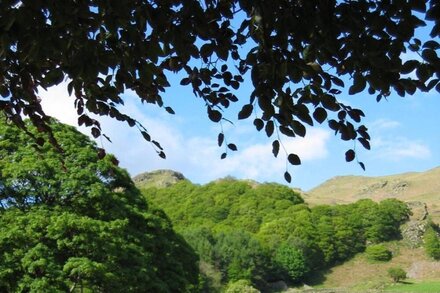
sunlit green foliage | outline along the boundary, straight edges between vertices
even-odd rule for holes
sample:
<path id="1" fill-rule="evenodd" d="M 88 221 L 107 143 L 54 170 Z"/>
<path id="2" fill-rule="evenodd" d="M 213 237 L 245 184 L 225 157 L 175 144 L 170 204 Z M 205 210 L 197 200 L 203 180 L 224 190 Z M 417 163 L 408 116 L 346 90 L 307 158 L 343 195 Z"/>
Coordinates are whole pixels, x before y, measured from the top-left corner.
<path id="1" fill-rule="evenodd" d="M 384 245 L 380 244 L 374 244 L 376 245 L 371 245 L 367 247 L 365 251 L 367 258 L 371 261 L 387 261 L 391 260 L 392 256 L 392 254 Z"/>
<path id="2" fill-rule="evenodd" d="M 432 223 L 429 223 L 424 235 L 424 244 L 425 250 L 428 256 L 436 260 L 440 260 L 440 237 L 437 231 L 438 231 L 438 226 L 431 222 Z"/>
<path id="3" fill-rule="evenodd" d="M 288 275 L 292 281 L 299 281 L 309 270 L 306 260 L 301 250 L 286 243 L 278 247 L 275 253 L 275 261 Z"/>
<path id="4" fill-rule="evenodd" d="M 252 287 L 252 286 L 248 281 L 244 280 L 239 280 L 237 281 L 229 283 L 226 290 L 225 289 L 225 293 L 259 293 L 260 291 Z"/>
<path id="5" fill-rule="evenodd" d="M 10 125 L 0 115 L 0 248 L 0 292 L 64 292 L 87 289 L 96 292 L 175 292 L 196 288 L 198 275 L 197 257 L 185 241 L 173 231 L 171 223 L 163 212 L 150 208 L 132 182 L 127 172 L 117 167 L 115 158 L 108 155 L 102 159 L 98 159 L 96 147 L 89 139 L 71 127 L 51 121 L 51 126 L 58 141 L 63 147 L 64 153 L 58 153 L 47 143 L 37 149 L 33 141 L 14 125 Z M 28 129 L 36 136 L 41 136 L 31 125 Z"/>
<path id="6" fill-rule="evenodd" d="M 395 283 L 400 281 L 406 279 L 407 277 L 405 270 L 404 270 L 400 267 L 393 267 L 388 270 L 388 274 L 392 279 Z"/>
<path id="7" fill-rule="evenodd" d="M 288 282 L 299 282 L 305 278 L 307 274 L 343 261 L 364 250 L 367 243 L 378 242 L 399 237 L 399 226 L 408 218 L 409 210 L 405 204 L 396 200 L 388 200 L 378 203 L 368 200 L 362 200 L 350 205 L 308 207 L 297 193 L 287 187 L 277 184 L 260 184 L 230 179 L 226 179 L 201 186 L 182 181 L 170 187 L 161 189 L 151 188 L 142 191 L 152 205 L 162 208 L 169 216 L 178 230 L 206 263 L 210 263 L 222 274 L 223 282 L 246 279 L 259 289 L 264 289 L 267 283 L 281 278 Z"/>

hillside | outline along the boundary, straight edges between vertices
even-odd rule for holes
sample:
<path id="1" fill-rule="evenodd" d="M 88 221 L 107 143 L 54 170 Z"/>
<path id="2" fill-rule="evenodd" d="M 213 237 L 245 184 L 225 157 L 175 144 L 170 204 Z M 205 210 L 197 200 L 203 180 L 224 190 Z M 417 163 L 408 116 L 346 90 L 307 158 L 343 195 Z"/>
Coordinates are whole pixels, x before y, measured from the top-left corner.
<path id="1" fill-rule="evenodd" d="M 389 198 L 396 198 L 403 201 L 418 201 L 426 203 L 430 214 L 436 222 L 440 222 L 440 166 L 425 172 L 413 172 L 387 176 L 375 177 L 353 176 L 341 176 L 332 178 L 306 193 L 302 195 L 307 202 L 312 205 L 323 204 L 342 204 L 351 203 L 364 198 L 369 198 L 378 201 Z"/>
<path id="2" fill-rule="evenodd" d="M 185 179 L 184 175 L 178 172 L 171 170 L 158 170 L 150 172 L 146 172 L 139 174 L 132 178 L 133 181 L 139 189 L 146 188 L 155 187 L 159 188 L 168 187 L 180 181 Z"/>
<path id="3" fill-rule="evenodd" d="M 438 262 L 430 260 L 420 246 L 428 212 L 425 202 L 429 204 L 431 211 L 437 207 L 435 200 L 438 187 L 437 179 L 440 174 L 440 167 L 423 173 L 410 173 L 376 178 L 348 176 L 335 178 L 326 182 L 307 194 L 279 184 L 254 182 L 250 180 L 237 180 L 231 177 L 222 178 L 205 185 L 192 184 L 180 173 L 164 170 L 138 175 L 134 180 L 152 206 L 163 209 L 173 222 L 174 227 L 194 249 L 201 259 L 200 268 L 210 292 L 220 291 L 240 278 L 245 280 L 260 290 L 267 291 L 278 283 L 294 285 L 303 282 L 316 288 L 336 288 L 350 290 L 362 290 L 382 288 L 391 284 L 386 272 L 389 267 L 397 265 L 404 268 L 413 282 L 424 282 L 438 279 Z M 368 243 L 378 243 L 385 241 L 394 258 L 389 263 L 369 263 L 362 252 Z M 304 266 L 299 272 L 295 269 L 289 273 L 276 258 L 284 254 L 283 249 L 287 249 L 302 261 Z M 406 217 L 407 212 L 403 206 L 391 197 L 411 202 L 409 206 L 413 214 L 401 228 L 403 240 L 388 242 L 399 237 L 399 226 Z M 365 198 L 370 198 L 383 203 L 376 203 L 370 200 L 357 201 Z M 299 195 L 313 205 L 304 204 Z M 321 204 L 332 204 L 329 206 L 316 206 Z"/>
<path id="4" fill-rule="evenodd" d="M 413 283 L 426 282 L 430 280 L 440 280 L 440 263 L 427 257 L 426 254 L 422 248 L 411 249 L 402 244 L 399 240 L 384 244 L 393 252 L 393 259 L 388 262 L 374 262 L 368 261 L 364 253 L 359 254 L 352 259 L 342 264 L 333 267 L 327 271 L 323 271 L 323 275 L 317 278 L 318 283 L 314 283 L 311 279 L 309 284 L 321 288 L 343 288 L 349 292 L 353 291 L 360 292 L 364 292 L 368 290 L 387 287 L 390 281 L 386 271 L 391 267 L 402 267 L 407 273 L 409 279 L 407 283 Z M 439 292 L 437 291 L 427 291 L 425 292 Z"/>

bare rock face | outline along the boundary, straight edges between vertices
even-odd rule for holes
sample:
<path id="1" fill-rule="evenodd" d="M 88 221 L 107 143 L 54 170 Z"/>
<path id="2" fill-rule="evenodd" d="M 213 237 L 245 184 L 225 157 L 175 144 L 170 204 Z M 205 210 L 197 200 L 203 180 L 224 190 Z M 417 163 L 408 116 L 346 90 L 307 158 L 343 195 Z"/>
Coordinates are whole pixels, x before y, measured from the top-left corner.
<path id="1" fill-rule="evenodd" d="M 368 185 L 361 186 L 359 190 L 361 194 L 367 194 L 372 193 L 376 191 L 384 188 L 388 185 L 388 181 L 387 180 L 384 180 Z"/>
<path id="2" fill-rule="evenodd" d="M 168 187 L 182 180 L 186 179 L 183 174 L 172 170 L 157 170 L 155 171 L 142 173 L 134 177 L 133 176 L 133 181 L 138 188 L 147 188 L 152 187 L 163 188 Z"/>
<path id="3" fill-rule="evenodd" d="M 430 261 L 419 261 L 412 263 L 411 267 L 409 268 L 407 272 L 407 276 L 412 279 L 438 279 L 440 276 L 440 262 L 432 260 Z"/>
<path id="4" fill-rule="evenodd" d="M 393 184 L 392 191 L 395 194 L 400 194 L 404 192 L 409 187 L 409 183 L 405 181 L 401 181 L 399 180 Z"/>
<path id="5" fill-rule="evenodd" d="M 427 206 L 424 202 L 416 201 L 410 201 L 412 202 L 407 202 L 408 207 L 411 209 L 412 213 L 410 220 L 417 221 L 421 221 L 426 220 L 429 214 Z"/>
<path id="6" fill-rule="evenodd" d="M 423 236 L 426 230 L 427 226 L 427 218 L 429 214 L 426 204 L 422 202 L 414 201 L 416 202 L 409 202 L 407 203 L 412 212 L 410 219 L 406 224 L 402 226 L 401 230 L 402 236 L 405 241 L 409 247 L 413 248 L 421 246 L 423 243 Z"/>

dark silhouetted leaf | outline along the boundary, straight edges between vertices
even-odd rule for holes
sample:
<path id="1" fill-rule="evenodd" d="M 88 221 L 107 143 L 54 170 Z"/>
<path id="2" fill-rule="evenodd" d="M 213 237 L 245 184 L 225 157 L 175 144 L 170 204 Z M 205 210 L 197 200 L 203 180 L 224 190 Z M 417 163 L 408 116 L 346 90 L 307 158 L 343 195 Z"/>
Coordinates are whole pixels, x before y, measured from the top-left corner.
<path id="1" fill-rule="evenodd" d="M 270 120 L 271 121 L 267 121 L 265 128 L 266 133 L 268 137 L 271 137 L 274 131 L 274 122 Z"/>
<path id="2" fill-rule="evenodd" d="M 186 85 L 190 84 L 191 80 L 188 78 L 183 78 L 180 83 L 182 85 Z"/>
<path id="3" fill-rule="evenodd" d="M 224 135 L 223 133 L 219 133 L 218 136 L 218 146 L 221 146 L 223 144 L 224 140 Z"/>
<path id="4" fill-rule="evenodd" d="M 142 135 L 146 141 L 150 142 L 151 141 L 151 137 L 147 132 L 143 131 L 141 131 Z"/>
<path id="5" fill-rule="evenodd" d="M 272 152 L 275 157 L 277 157 L 279 152 L 280 146 L 280 144 L 278 140 L 274 140 L 276 141 L 273 141 L 272 146 Z"/>
<path id="6" fill-rule="evenodd" d="M 154 140 L 152 140 L 151 143 L 153 143 L 158 149 L 163 150 L 163 148 L 160 144 L 160 143 Z"/>
<path id="7" fill-rule="evenodd" d="M 370 144 L 368 140 L 364 138 L 358 138 L 358 141 L 362 144 L 365 149 L 369 150 L 371 149 Z"/>
<path id="8" fill-rule="evenodd" d="M 355 151 L 351 149 L 349 150 L 345 153 L 345 160 L 348 162 L 350 162 L 354 160 L 355 156 Z"/>
<path id="9" fill-rule="evenodd" d="M 292 121 L 292 126 L 294 133 L 300 136 L 300 137 L 304 137 L 306 134 L 306 130 L 305 126 L 298 121 Z"/>
<path id="10" fill-rule="evenodd" d="M 259 131 L 264 127 L 264 123 L 263 120 L 262 120 L 258 118 L 254 119 L 254 124 L 257 130 Z"/>
<path id="11" fill-rule="evenodd" d="M 280 132 L 287 136 L 291 137 L 295 137 L 295 133 L 290 129 L 289 128 L 284 126 L 280 126 L 279 128 Z"/>
<path id="12" fill-rule="evenodd" d="M 235 151 L 237 151 L 237 148 L 235 144 L 231 143 L 230 142 L 227 146 L 230 150 Z"/>
<path id="13" fill-rule="evenodd" d="M 173 114 L 175 114 L 174 110 L 170 107 L 165 107 L 165 109 L 168 113 Z"/>
<path id="14" fill-rule="evenodd" d="M 91 132 L 93 137 L 96 138 L 100 136 L 101 132 L 98 128 L 94 127 L 92 127 Z"/>
<path id="15" fill-rule="evenodd" d="M 290 174 L 287 170 L 284 174 L 284 176 L 285 180 L 289 183 L 291 183 L 291 181 L 292 179 Z"/>
<path id="16" fill-rule="evenodd" d="M 288 156 L 288 160 L 290 164 L 295 165 L 300 165 L 301 163 L 301 161 L 298 155 L 294 154 L 289 154 Z"/>
<path id="17" fill-rule="evenodd" d="M 436 50 L 430 49 L 426 49 L 422 51 L 422 58 L 426 61 L 432 63 L 436 63 L 434 62 L 438 61 L 438 57 L 435 51 Z"/>
<path id="18" fill-rule="evenodd" d="M 327 112 L 324 108 L 320 107 L 317 107 L 314 112 L 313 115 L 314 119 L 319 123 L 321 124 L 322 122 L 326 120 L 327 116 Z"/>
<path id="19" fill-rule="evenodd" d="M 253 105 L 251 104 L 246 104 L 248 105 L 244 105 L 240 112 L 238 114 L 238 119 L 245 119 L 249 117 L 252 113 L 253 109 Z"/>
<path id="20" fill-rule="evenodd" d="M 353 84 L 349 89 L 349 94 L 352 95 L 362 92 L 365 88 L 366 86 L 366 82 L 365 78 L 361 75 L 357 74 L 359 75 L 355 75 L 354 78 Z"/>
<path id="21" fill-rule="evenodd" d="M 219 111 L 211 109 L 210 107 L 206 108 L 208 109 L 208 116 L 210 120 L 214 122 L 218 122 L 222 119 L 222 115 Z"/>

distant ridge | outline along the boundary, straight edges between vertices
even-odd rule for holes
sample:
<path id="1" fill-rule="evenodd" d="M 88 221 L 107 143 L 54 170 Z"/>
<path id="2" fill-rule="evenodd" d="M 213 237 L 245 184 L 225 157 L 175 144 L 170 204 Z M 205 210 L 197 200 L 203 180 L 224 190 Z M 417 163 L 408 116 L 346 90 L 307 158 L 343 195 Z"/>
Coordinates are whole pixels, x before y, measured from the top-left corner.
<path id="1" fill-rule="evenodd" d="M 321 204 L 343 204 L 353 202 L 365 198 L 370 198 L 374 200 L 382 200 L 388 198 L 396 198 L 403 201 L 420 201 L 426 203 L 432 216 L 439 222 L 440 218 L 440 166 L 424 172 L 411 172 L 394 175 L 376 177 L 354 176 L 338 176 L 330 179 L 303 195 L 306 201 L 312 205 Z"/>
<path id="2" fill-rule="evenodd" d="M 182 173 L 171 170 L 161 169 L 163 170 L 158 170 L 150 172 L 145 172 L 137 175 L 132 178 L 134 182 L 138 188 L 147 188 L 151 187 L 164 188 L 172 185 L 182 180 L 187 180 Z"/>
<path id="3" fill-rule="evenodd" d="M 369 198 L 373 200 L 378 201 L 388 198 L 396 198 L 403 201 L 410 202 L 417 201 L 426 203 L 430 214 L 436 223 L 440 223 L 440 166 L 424 172 L 408 172 L 400 174 L 376 177 L 358 176 L 336 176 L 326 181 L 315 188 L 307 192 L 293 188 L 296 191 L 301 194 L 305 201 L 311 205 L 326 204 L 346 204 L 354 202 L 360 199 Z M 179 172 L 171 170 L 158 170 L 150 172 L 145 172 L 135 176 L 133 180 L 138 188 L 147 188 L 151 187 L 164 188 L 172 185 L 182 180 L 187 180 L 183 174 Z M 213 181 L 213 182 L 238 179 L 228 176 Z M 242 180 L 249 182 L 252 186 L 257 186 L 261 183 L 251 180 Z"/>

